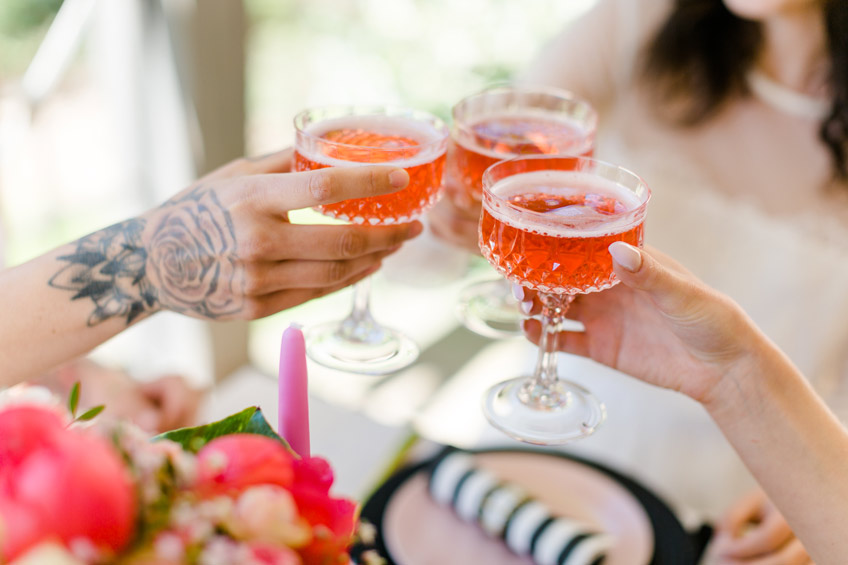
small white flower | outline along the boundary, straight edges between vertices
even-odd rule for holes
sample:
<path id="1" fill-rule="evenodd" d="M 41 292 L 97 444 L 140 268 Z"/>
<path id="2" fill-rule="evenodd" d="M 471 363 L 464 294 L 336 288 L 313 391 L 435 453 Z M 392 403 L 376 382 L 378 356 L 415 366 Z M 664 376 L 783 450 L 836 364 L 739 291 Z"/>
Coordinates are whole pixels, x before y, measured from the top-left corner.
<path id="1" fill-rule="evenodd" d="M 274 544 L 282 544 L 292 547 L 301 547 L 310 541 L 311 536 L 308 522 L 299 515 L 297 507 L 291 494 L 284 488 L 274 485 L 259 485 L 248 488 L 241 494 L 236 502 L 232 518 L 226 525 L 235 537 L 245 540 L 268 542 Z"/>
<path id="2" fill-rule="evenodd" d="M 361 559 L 364 565 L 384 565 L 388 562 L 374 549 L 365 551 L 361 555 Z"/>
<path id="3" fill-rule="evenodd" d="M 170 562 L 181 562 L 185 557 L 185 546 L 181 538 L 177 535 L 171 532 L 164 532 L 156 537 L 154 544 L 154 549 L 157 557 Z"/>
<path id="4" fill-rule="evenodd" d="M 21 556 L 16 559 L 11 565 L 85 565 L 79 560 L 62 546 L 52 542 L 44 542 L 34 547 Z"/>
<path id="5" fill-rule="evenodd" d="M 0 390 L 0 411 L 11 406 L 28 405 L 45 406 L 59 408 L 62 406 L 60 399 L 51 391 L 47 387 L 31 385 L 25 383 L 21 383 L 11 387 Z"/>

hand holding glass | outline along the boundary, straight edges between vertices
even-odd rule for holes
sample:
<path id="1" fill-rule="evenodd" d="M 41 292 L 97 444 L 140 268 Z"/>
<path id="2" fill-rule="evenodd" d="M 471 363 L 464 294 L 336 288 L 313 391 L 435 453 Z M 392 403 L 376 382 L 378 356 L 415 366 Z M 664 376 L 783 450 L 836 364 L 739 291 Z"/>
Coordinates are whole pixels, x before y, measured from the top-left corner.
<path id="1" fill-rule="evenodd" d="M 638 176 L 622 168 L 589 158 L 556 156 L 528 156 L 500 162 L 487 169 L 483 176 L 483 207 L 480 224 L 480 248 L 485 258 L 510 281 L 538 291 L 543 305 L 539 356 L 533 376 L 510 379 L 490 388 L 484 400 L 484 412 L 492 424 L 514 438 L 534 444 L 561 444 L 590 435 L 605 420 L 605 407 L 588 390 L 576 383 L 559 379 L 557 371 L 557 334 L 569 305 L 578 294 L 601 291 L 617 284 L 608 247 L 615 240 L 641 247 L 643 239 L 643 223 L 650 194 L 648 187 Z"/>
<path id="2" fill-rule="evenodd" d="M 296 116 L 295 170 L 302 171 L 333 166 L 355 166 L 361 164 L 385 163 L 405 168 L 410 178 L 408 186 L 398 192 L 372 197 L 353 199 L 334 204 L 319 206 L 319 211 L 328 216 L 358 224 L 375 225 L 411 222 L 436 200 L 441 188 L 448 132 L 445 124 L 439 119 L 424 112 L 392 107 L 330 107 L 305 110 Z M 372 317 L 369 306 L 369 283 L 367 279 L 355 285 L 353 310 L 344 320 L 306 329 L 307 352 L 312 359 L 326 366 L 347 371 L 368 374 L 383 374 L 399 370 L 414 362 L 418 355 L 418 346 L 401 332 L 381 326 Z"/>

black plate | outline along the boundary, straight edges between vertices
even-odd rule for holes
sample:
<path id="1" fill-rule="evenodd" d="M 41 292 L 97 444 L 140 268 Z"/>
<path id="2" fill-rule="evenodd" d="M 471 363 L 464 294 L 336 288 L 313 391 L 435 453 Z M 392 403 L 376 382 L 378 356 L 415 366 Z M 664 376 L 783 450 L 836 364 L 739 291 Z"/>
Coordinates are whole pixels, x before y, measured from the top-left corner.
<path id="1" fill-rule="evenodd" d="M 588 466 L 608 476 L 630 492 L 643 508 L 649 517 L 654 536 L 654 554 L 648 565 L 697 565 L 705 537 L 709 532 L 699 532 L 693 536 L 688 533 L 667 505 L 651 492 L 634 480 L 597 463 L 560 452 L 542 452 L 538 450 L 503 449 L 470 451 L 476 453 L 525 451 L 560 457 Z M 396 490 L 417 473 L 426 472 L 428 468 L 438 456 L 400 469 L 378 488 L 364 504 L 361 513 L 362 519 L 373 524 L 377 530 L 377 535 L 373 545 L 358 544 L 352 548 L 351 555 L 355 562 L 359 562 L 359 557 L 363 551 L 374 549 L 391 565 L 402 565 L 395 562 L 389 554 L 382 537 L 383 518 L 389 502 Z"/>

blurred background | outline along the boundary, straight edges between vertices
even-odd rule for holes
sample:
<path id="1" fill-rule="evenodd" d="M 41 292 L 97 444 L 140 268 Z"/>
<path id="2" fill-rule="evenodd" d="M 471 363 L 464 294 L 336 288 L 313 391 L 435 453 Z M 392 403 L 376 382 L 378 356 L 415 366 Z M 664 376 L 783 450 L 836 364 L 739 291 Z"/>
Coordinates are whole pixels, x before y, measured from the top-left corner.
<path id="1" fill-rule="evenodd" d="M 292 115 L 306 106 L 333 103 L 396 103 L 428 110 L 447 119 L 451 105 L 464 96 L 491 84 L 505 81 L 569 20 L 589 7 L 593 0 L 1 0 L 0 5 L 0 217 L 3 257 L 7 266 L 18 264 L 55 246 L 141 212 L 183 188 L 197 176 L 243 154 L 263 154 L 293 143 Z M 142 376 L 167 370 L 182 372 L 203 383 L 227 374 L 248 360 L 259 366 L 270 366 L 283 320 L 273 318 L 250 324 L 220 324 L 213 327 L 177 316 L 160 315 L 121 335 L 96 353 Z M 315 312 L 346 311 L 348 298 L 329 297 Z M 469 258 L 456 256 L 457 276 L 461 276 Z M 448 303 L 443 325 L 452 319 Z M 283 317 L 304 316 L 296 311 Z"/>

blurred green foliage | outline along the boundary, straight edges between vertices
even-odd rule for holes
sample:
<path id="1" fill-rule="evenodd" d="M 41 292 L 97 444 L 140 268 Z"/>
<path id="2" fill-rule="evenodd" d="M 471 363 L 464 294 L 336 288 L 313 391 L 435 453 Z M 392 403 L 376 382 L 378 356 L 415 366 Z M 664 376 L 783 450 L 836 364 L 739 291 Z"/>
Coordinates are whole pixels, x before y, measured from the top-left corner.
<path id="1" fill-rule="evenodd" d="M 39 31 L 44 24 L 53 19 L 63 0 L 3 0 L 0 4 L 0 33 L 15 37 L 21 37 Z"/>
<path id="2" fill-rule="evenodd" d="M 0 81 L 4 81 L 22 74 L 37 49 L 47 27 L 62 4 L 62 0 L 0 0 Z"/>

